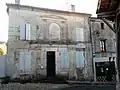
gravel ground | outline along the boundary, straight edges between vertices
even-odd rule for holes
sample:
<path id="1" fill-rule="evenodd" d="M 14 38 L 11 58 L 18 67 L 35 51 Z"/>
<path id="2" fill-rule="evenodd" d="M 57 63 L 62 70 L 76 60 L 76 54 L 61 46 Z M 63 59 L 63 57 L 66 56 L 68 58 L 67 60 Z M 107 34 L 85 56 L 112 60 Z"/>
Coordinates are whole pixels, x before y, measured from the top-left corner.
<path id="1" fill-rule="evenodd" d="M 117 89 L 116 89 L 116 85 L 112 85 L 108 84 L 106 85 L 104 84 L 92 85 L 93 84 L 89 85 L 81 84 L 83 85 L 79 84 L 81 85 L 72 84 L 74 85 L 70 84 L 57 84 L 43 83 L 29 83 L 25 84 L 15 83 L 10 83 L 8 84 L 0 84 L 0 90 L 108 90 L 106 89 L 112 90 L 120 90 L 120 84 L 118 84 Z"/>
<path id="2" fill-rule="evenodd" d="M 50 90 L 58 88 L 66 87 L 69 85 L 61 84 L 50 84 L 44 83 L 46 84 L 42 83 L 36 84 L 32 83 L 24 84 L 14 83 L 11 83 L 7 84 L 0 84 L 0 90 Z"/>

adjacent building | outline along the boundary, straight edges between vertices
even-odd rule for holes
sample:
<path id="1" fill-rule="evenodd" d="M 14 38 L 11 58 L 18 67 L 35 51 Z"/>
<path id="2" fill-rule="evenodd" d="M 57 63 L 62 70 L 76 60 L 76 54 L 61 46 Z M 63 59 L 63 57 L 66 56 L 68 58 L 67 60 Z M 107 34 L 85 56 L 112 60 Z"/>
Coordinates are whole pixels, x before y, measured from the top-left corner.
<path id="1" fill-rule="evenodd" d="M 94 79 L 96 81 L 104 82 L 109 81 L 115 81 L 117 80 L 118 82 L 118 72 L 117 68 L 116 55 L 116 39 L 115 35 L 116 36 L 114 31 L 109 27 L 110 26 L 113 27 L 113 23 L 107 20 L 107 21 L 109 24 L 109 26 L 105 23 L 104 24 L 104 20 L 99 19 L 95 18 L 92 17 L 90 21 L 91 22 L 90 25 L 91 36 L 93 56 L 93 65 L 94 71 L 93 69 Z"/>
<path id="2" fill-rule="evenodd" d="M 91 20 L 91 29 L 92 43 L 93 53 L 94 57 L 98 58 L 105 57 L 115 57 L 116 55 L 115 56 L 116 50 L 116 37 L 114 32 L 100 19 L 99 19 L 92 17 Z M 110 26 L 113 26 L 113 23 L 109 21 L 106 22 L 108 22 L 112 25 Z"/>
<path id="3" fill-rule="evenodd" d="M 10 76 L 14 76 L 15 74 L 19 76 L 23 74 L 34 75 L 34 76 L 39 75 L 47 76 L 50 77 L 59 75 L 62 76 L 66 76 L 70 79 L 76 78 L 77 79 L 93 79 L 92 57 L 92 53 L 89 23 L 91 15 L 89 14 L 75 12 L 71 12 L 58 10 L 42 8 L 23 5 L 15 4 L 7 4 L 7 11 L 9 16 L 9 20 L 8 41 L 8 50 L 7 71 L 7 75 Z M 97 55 L 99 51 L 96 51 Z"/>

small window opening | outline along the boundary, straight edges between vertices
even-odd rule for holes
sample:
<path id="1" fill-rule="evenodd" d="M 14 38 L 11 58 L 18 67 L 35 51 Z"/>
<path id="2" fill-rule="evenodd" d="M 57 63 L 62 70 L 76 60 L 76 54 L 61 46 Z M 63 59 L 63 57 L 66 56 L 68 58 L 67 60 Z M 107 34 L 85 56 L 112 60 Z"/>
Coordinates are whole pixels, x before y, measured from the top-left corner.
<path id="1" fill-rule="evenodd" d="M 101 23 L 101 29 L 104 29 L 104 23 Z"/>

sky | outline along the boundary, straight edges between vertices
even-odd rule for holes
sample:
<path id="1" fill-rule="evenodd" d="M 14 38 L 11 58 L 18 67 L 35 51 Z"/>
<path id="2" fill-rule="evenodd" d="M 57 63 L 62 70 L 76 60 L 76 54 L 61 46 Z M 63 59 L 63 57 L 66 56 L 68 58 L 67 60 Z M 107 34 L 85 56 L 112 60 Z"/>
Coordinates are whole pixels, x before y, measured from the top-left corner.
<path id="1" fill-rule="evenodd" d="M 76 11 L 76 12 L 87 13 L 92 14 L 95 18 L 96 14 L 97 4 L 98 0 L 21 0 L 20 3 L 20 4 L 25 5 L 27 5 L 41 7 L 54 9 L 63 10 L 69 10 L 69 5 L 71 4 L 75 5 Z M 0 41 L 4 41 L 6 42 L 8 38 L 8 25 L 9 27 L 8 19 L 8 15 L 6 11 L 6 3 L 13 3 L 16 1 L 14 0 L 0 0 L 0 12 L 1 10 L 0 19 Z"/>

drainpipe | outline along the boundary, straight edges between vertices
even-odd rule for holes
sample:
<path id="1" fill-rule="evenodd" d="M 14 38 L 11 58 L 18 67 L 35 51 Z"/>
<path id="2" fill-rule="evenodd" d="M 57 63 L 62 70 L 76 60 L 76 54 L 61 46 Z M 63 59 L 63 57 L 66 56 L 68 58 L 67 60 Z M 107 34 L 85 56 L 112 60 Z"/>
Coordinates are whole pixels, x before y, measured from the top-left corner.
<path id="1" fill-rule="evenodd" d="M 93 47 L 92 38 L 92 34 L 91 21 L 89 17 L 88 24 L 89 24 L 90 36 L 91 48 L 92 52 L 91 50 L 92 54 L 92 64 L 93 76 L 93 80 L 94 78 L 94 73 L 95 75 L 94 66 L 93 53 Z"/>

